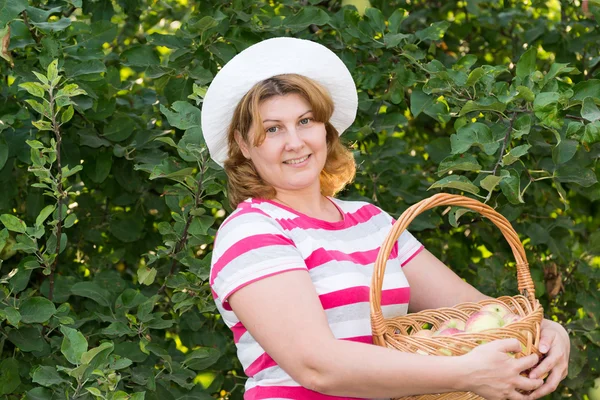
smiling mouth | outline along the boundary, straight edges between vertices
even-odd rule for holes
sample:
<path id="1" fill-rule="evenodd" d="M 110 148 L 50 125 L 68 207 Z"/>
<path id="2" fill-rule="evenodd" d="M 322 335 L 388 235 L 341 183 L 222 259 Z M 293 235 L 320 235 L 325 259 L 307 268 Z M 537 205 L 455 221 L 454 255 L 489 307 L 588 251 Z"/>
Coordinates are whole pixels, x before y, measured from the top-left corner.
<path id="1" fill-rule="evenodd" d="M 309 153 L 309 155 L 299 158 L 291 160 L 284 161 L 283 163 L 286 164 L 299 164 L 307 160 L 311 155 Z"/>

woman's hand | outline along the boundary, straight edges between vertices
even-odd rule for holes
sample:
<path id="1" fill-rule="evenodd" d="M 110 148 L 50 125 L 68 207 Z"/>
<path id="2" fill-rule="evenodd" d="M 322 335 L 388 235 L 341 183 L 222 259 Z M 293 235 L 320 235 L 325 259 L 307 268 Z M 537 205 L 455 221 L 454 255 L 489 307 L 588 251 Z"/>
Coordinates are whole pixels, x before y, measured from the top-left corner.
<path id="1" fill-rule="evenodd" d="M 549 373 L 543 386 L 542 386 L 530 394 L 530 399 L 534 400 L 542 397 L 556 390 L 557 386 L 568 375 L 568 364 L 570 352 L 570 341 L 567 333 L 563 326 L 558 323 L 546 319 L 542 321 L 541 330 L 540 345 L 539 349 L 541 353 L 546 354 L 546 356 L 540 364 L 530 372 L 529 377 L 535 379 Z"/>
<path id="2" fill-rule="evenodd" d="M 538 356 L 534 354 L 517 359 L 507 353 L 516 353 L 521 351 L 521 343 L 516 339 L 506 339 L 504 340 L 496 340 L 486 344 L 478 346 L 470 352 L 463 356 L 463 363 L 468 379 L 466 390 L 473 392 L 489 400 L 529 400 L 529 396 L 522 393 L 532 391 L 541 387 L 545 382 L 541 379 L 534 379 L 521 375 L 522 372 L 535 366 L 539 360 Z"/>

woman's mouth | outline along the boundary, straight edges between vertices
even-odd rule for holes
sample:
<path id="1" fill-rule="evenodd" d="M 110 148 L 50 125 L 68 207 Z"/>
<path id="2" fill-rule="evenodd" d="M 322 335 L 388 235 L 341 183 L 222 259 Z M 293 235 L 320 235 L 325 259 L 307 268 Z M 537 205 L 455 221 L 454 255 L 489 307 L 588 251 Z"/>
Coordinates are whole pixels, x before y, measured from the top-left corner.
<path id="1" fill-rule="evenodd" d="M 305 163 L 309 158 L 311 155 L 310 153 L 309 155 L 302 157 L 285 161 L 283 162 L 284 164 L 293 165 L 297 165 Z"/>

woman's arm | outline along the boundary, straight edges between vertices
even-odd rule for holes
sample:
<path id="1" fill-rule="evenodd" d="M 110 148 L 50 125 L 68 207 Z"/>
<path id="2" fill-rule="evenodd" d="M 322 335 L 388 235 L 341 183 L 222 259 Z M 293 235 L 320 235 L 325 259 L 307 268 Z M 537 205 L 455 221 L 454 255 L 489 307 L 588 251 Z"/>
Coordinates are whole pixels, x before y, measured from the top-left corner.
<path id="1" fill-rule="evenodd" d="M 428 309 L 432 309 L 444 307 L 450 307 L 463 302 L 474 302 L 491 298 L 483 294 L 462 279 L 442 262 L 427 250 L 425 248 L 402 268 L 411 288 L 411 296 L 409 306 L 409 312 L 416 312 Z"/>
<path id="2" fill-rule="evenodd" d="M 230 296 L 229 303 L 239 319 L 268 354 L 296 381 L 305 387 L 328 395 L 369 398 L 386 398 L 426 393 L 438 393 L 461 390 L 469 390 L 475 367 L 483 371 L 482 363 L 489 367 L 486 371 L 495 371 L 501 365 L 500 371 L 507 376 L 487 376 L 478 381 L 489 389 L 497 382 L 511 388 L 503 398 L 524 399 L 513 387 L 529 390 L 539 386 L 539 381 L 519 376 L 519 372 L 535 364 L 532 358 L 516 360 L 503 353 L 520 349 L 520 345 L 516 342 L 490 348 L 484 356 L 476 358 L 427 356 L 405 353 L 377 346 L 335 339 L 329 327 L 326 316 L 308 273 L 304 271 L 289 271 L 260 280 L 242 288 Z"/>

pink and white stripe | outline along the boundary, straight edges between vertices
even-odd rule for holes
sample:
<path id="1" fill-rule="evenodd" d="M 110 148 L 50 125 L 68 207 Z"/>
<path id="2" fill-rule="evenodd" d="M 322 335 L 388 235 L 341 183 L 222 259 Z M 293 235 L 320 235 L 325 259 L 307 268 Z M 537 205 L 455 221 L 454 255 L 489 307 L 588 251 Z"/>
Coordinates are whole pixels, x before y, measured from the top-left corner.
<path id="1" fill-rule="evenodd" d="M 215 241 L 212 259 L 210 282 L 216 304 L 225 322 L 232 330 L 240 361 L 247 376 L 245 399 L 351 399 L 325 395 L 303 388 L 278 366 L 246 329 L 229 306 L 227 299 L 231 294 L 243 287 L 273 275 L 293 270 L 304 270 L 311 278 L 336 339 L 372 343 L 369 309 L 369 289 L 374 263 L 380 248 L 394 221 L 392 217 L 375 206 L 365 202 L 345 201 L 330 198 L 344 216 L 342 221 L 332 223 L 312 218 L 270 200 L 250 199 L 240 204 L 221 226 Z M 387 264 L 382 294 L 382 310 L 386 317 L 406 314 L 410 297 L 410 287 L 401 268 L 424 248 L 409 232 L 404 232 L 394 247 Z"/>

